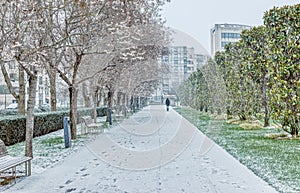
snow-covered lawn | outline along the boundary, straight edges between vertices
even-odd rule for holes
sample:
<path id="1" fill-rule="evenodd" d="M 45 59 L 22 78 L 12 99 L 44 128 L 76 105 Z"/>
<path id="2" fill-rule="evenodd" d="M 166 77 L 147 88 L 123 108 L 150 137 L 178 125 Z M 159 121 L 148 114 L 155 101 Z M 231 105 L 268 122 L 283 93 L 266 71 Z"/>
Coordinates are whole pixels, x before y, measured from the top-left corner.
<path id="1" fill-rule="evenodd" d="M 229 124 L 225 121 L 212 119 L 206 114 L 193 109 L 181 108 L 182 109 L 177 109 L 181 114 L 196 126 L 209 137 L 212 139 L 240 162 L 254 172 L 258 176 L 263 179 L 280 192 L 286 192 L 290 193 L 295 192 L 300 192 L 300 172 L 299 174 L 300 167 L 299 163 L 300 159 L 300 150 L 299 152 L 300 143 L 300 139 L 280 139 L 276 140 L 271 137 L 274 136 L 282 136 L 282 131 L 278 128 L 272 127 L 260 129 L 259 128 L 251 129 L 247 129 L 235 124 Z"/>
<path id="2" fill-rule="evenodd" d="M 70 148 L 65 148 L 64 137 L 64 131 L 63 129 L 50 133 L 46 135 L 40 136 L 33 139 L 33 158 L 31 164 L 32 174 L 40 173 L 60 162 L 66 157 L 71 154 L 78 151 L 77 150 L 81 147 L 95 138 L 97 134 L 81 134 L 81 124 L 78 124 L 77 129 L 77 140 L 72 140 Z M 25 142 L 21 142 L 7 147 L 10 156 L 20 156 L 24 155 L 25 149 Z M 24 176 L 24 164 L 17 167 L 17 171 L 19 176 Z M 8 188 L 11 184 L 4 186 L 0 186 L 0 191 Z M 100 118 L 98 118 L 98 122 L 102 122 L 105 120 L 105 116 Z M 0 183 L 4 181 L 4 179 L 0 179 Z M 1 176 L 9 176 L 5 174 L 5 173 Z M 10 183 L 14 183 L 12 180 Z M 10 170 L 7 171 L 10 172 Z"/>

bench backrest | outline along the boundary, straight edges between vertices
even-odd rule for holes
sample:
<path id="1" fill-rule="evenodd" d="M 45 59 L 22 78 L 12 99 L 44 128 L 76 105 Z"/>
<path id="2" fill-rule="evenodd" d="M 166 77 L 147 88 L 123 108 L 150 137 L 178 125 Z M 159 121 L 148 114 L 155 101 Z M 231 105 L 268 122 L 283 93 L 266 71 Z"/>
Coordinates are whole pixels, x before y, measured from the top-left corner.
<path id="1" fill-rule="evenodd" d="M 88 125 L 93 123 L 93 119 L 89 116 L 83 116 L 82 119 L 85 123 L 86 124 Z"/>
<path id="2" fill-rule="evenodd" d="M 6 147 L 3 141 L 0 139 L 0 157 L 2 157 L 8 154 Z"/>

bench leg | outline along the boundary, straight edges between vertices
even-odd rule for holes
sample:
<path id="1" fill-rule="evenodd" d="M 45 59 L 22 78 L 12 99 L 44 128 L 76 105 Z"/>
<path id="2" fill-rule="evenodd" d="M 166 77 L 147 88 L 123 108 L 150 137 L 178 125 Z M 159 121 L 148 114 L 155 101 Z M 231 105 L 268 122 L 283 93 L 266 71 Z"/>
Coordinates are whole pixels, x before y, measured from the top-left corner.
<path id="1" fill-rule="evenodd" d="M 98 134 L 96 133 L 96 131 L 97 133 L 96 128 L 97 127 L 93 126 L 92 125 L 91 130 L 92 135 Z"/>
<path id="2" fill-rule="evenodd" d="M 14 179 L 14 183 L 16 183 L 16 166 L 15 166 L 13 167 L 12 168 L 12 175 Z"/>
<path id="3" fill-rule="evenodd" d="M 83 125 L 81 121 L 81 134 L 83 134 Z"/>
<path id="4" fill-rule="evenodd" d="M 87 134 L 87 128 L 85 124 L 83 123 L 81 123 L 81 134 Z"/>
<path id="5" fill-rule="evenodd" d="M 26 176 L 30 176 L 31 174 L 31 161 L 30 160 L 26 162 L 25 163 L 25 170 Z"/>

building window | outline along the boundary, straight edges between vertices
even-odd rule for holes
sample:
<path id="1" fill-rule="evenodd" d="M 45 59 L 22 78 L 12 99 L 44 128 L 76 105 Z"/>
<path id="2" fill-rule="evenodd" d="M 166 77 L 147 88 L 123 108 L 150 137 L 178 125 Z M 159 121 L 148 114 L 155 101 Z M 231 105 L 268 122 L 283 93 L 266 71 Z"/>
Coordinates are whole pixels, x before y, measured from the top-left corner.
<path id="1" fill-rule="evenodd" d="M 231 43 L 229 42 L 221 42 L 221 47 L 224 48 L 226 44 Z"/>
<path id="2" fill-rule="evenodd" d="M 169 58 L 167 56 L 163 58 L 164 63 L 165 62 L 168 62 L 169 60 Z"/>
<path id="3" fill-rule="evenodd" d="M 49 89 L 45 89 L 45 95 L 48 96 L 49 96 Z"/>
<path id="4" fill-rule="evenodd" d="M 39 85 L 42 85 L 43 83 L 42 76 L 40 76 L 39 79 Z"/>
<path id="5" fill-rule="evenodd" d="M 187 59 L 185 57 L 183 60 L 183 64 L 187 64 Z"/>
<path id="6" fill-rule="evenodd" d="M 13 63 L 9 63 L 9 69 L 15 69 L 15 65 Z"/>
<path id="7" fill-rule="evenodd" d="M 164 56 L 169 55 L 169 49 L 166 47 L 165 46 L 162 50 L 162 55 Z"/>
<path id="8" fill-rule="evenodd" d="M 195 63 L 191 60 L 188 60 L 188 64 L 193 64 Z"/>
<path id="9" fill-rule="evenodd" d="M 231 38 L 229 39 L 240 39 L 240 34 L 238 33 L 221 33 L 221 38 L 227 39 Z"/>
<path id="10" fill-rule="evenodd" d="M 10 73 L 9 76 L 11 81 L 13 82 L 17 80 L 17 78 L 18 78 L 16 73 Z"/>

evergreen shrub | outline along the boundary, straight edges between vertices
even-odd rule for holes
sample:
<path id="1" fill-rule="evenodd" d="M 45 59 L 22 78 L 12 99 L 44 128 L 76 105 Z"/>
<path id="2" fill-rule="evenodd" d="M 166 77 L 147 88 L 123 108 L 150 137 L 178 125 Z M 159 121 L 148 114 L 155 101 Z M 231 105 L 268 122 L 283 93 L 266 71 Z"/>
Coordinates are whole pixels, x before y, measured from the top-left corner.
<path id="1" fill-rule="evenodd" d="M 5 116 L 0 118 L 0 139 L 2 139 L 6 145 L 12 145 L 20 142 L 25 141 L 26 120 L 26 116 L 14 115 L 16 116 Z M 57 111 L 53 112 L 35 113 L 34 124 L 34 134 L 33 132 L 34 137 L 41 136 L 58 130 L 63 128 L 63 119 L 65 116 L 69 116 L 69 111 Z M 78 109 L 77 123 L 79 123 L 81 117 L 89 115 L 89 116 L 93 117 L 93 108 L 84 108 L 82 109 Z M 97 107 L 97 117 L 104 116 L 106 115 L 106 107 Z"/>

